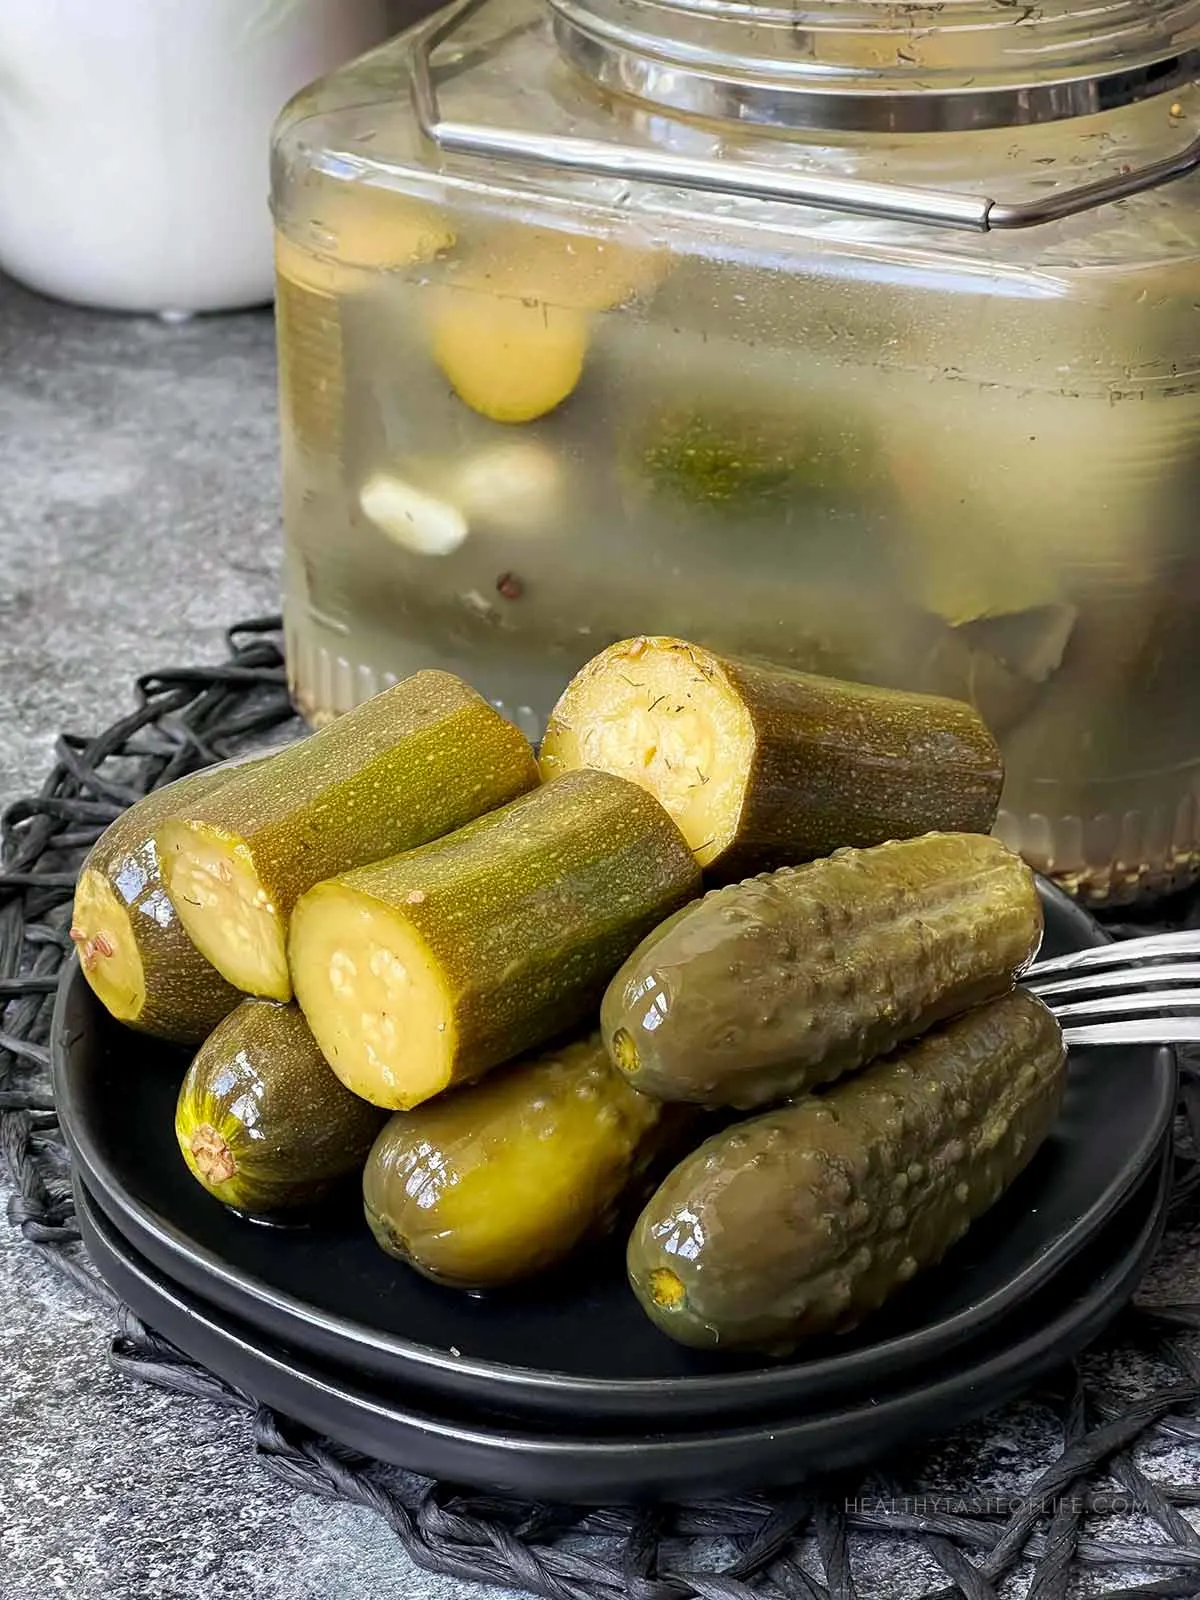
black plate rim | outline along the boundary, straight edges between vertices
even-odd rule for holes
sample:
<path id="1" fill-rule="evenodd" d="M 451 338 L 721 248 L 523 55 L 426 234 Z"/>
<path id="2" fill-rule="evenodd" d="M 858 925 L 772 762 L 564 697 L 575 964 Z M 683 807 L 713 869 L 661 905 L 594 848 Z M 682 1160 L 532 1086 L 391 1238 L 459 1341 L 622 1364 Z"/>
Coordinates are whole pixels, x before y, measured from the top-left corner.
<path id="1" fill-rule="evenodd" d="M 934 1382 L 903 1386 L 884 1396 L 816 1415 L 776 1416 L 754 1423 L 681 1432 L 598 1437 L 532 1431 L 508 1421 L 502 1427 L 443 1420 L 424 1400 L 423 1409 L 410 1409 L 372 1393 L 349 1377 L 335 1381 L 313 1370 L 300 1352 L 264 1349 L 254 1340 L 221 1324 L 218 1311 L 159 1273 L 102 1213 L 80 1178 L 77 1197 L 84 1241 L 101 1273 L 117 1258 L 116 1290 L 150 1326 L 165 1304 L 172 1309 L 166 1321 L 200 1331 L 206 1354 L 190 1352 L 174 1325 L 166 1336 L 213 1371 L 225 1363 L 211 1361 L 211 1347 L 297 1388 L 302 1405 L 280 1398 L 265 1402 L 303 1424 L 360 1450 L 364 1443 L 329 1425 L 329 1413 L 315 1410 L 319 1398 L 391 1429 L 413 1441 L 442 1447 L 444 1465 L 430 1467 L 389 1454 L 394 1464 L 430 1476 L 553 1500 L 604 1501 L 635 1472 L 640 1481 L 676 1494 L 680 1482 L 712 1483 L 727 1468 L 712 1465 L 766 1455 L 782 1465 L 826 1436 L 834 1443 L 855 1427 L 879 1431 L 885 1419 L 898 1419 L 918 1438 L 942 1425 L 930 1422 L 934 1410 L 954 1428 L 985 1414 L 1031 1388 L 1043 1374 L 1088 1345 L 1132 1297 L 1160 1243 L 1166 1221 L 1172 1158 L 1164 1149 L 1152 1203 L 1135 1237 L 1119 1257 L 1107 1256 L 1101 1269 L 1068 1305 L 1030 1331 L 1028 1315 L 1018 1311 L 1010 1321 L 1018 1336 L 975 1364 L 967 1363 Z M 486 1478 L 445 1462 L 445 1451 L 485 1453 L 489 1463 Z M 598 1489 L 580 1488 L 580 1463 L 607 1473 Z M 217 1374 L 259 1399 L 244 1371 Z M 127 1278 L 138 1284 L 141 1292 L 129 1297 Z M 523 1470 L 505 1476 L 509 1462 Z M 779 1481 L 770 1468 L 764 1480 Z M 1141 1197 L 1127 1202 L 1131 1213 Z"/>
<path id="2" fill-rule="evenodd" d="M 647 1402 L 662 1405 L 684 1395 L 694 1415 L 719 1400 L 721 1411 L 750 1410 L 790 1400 L 779 1392 L 802 1366 L 807 1385 L 852 1389 L 861 1366 L 898 1362 L 907 1370 L 936 1360 L 977 1334 L 1042 1286 L 1093 1238 L 1125 1200 L 1152 1163 L 1171 1127 L 1176 1096 L 1176 1061 L 1171 1049 L 1147 1047 L 1160 1093 L 1156 1117 L 1119 1176 L 1059 1240 L 1006 1285 L 935 1326 L 939 1337 L 931 1343 L 929 1329 L 916 1329 L 844 1354 L 733 1373 L 664 1378 L 598 1379 L 453 1354 L 332 1315 L 233 1268 L 133 1197 L 108 1173 L 76 1105 L 67 1064 L 70 1047 L 65 1013 L 72 984 L 87 988 L 75 957 L 65 965 L 58 987 L 50 1036 L 55 1102 L 66 1141 L 96 1203 L 122 1234 L 128 1233 L 147 1259 L 166 1275 L 206 1299 L 212 1299 L 245 1322 L 257 1321 L 247 1306 L 272 1315 L 287 1331 L 276 1336 L 303 1341 L 306 1334 L 319 1333 L 326 1343 L 317 1349 L 311 1341 L 304 1346 L 321 1358 L 348 1363 L 354 1354 L 387 1382 L 406 1381 L 395 1372 L 385 1372 L 378 1359 L 380 1352 L 433 1389 L 465 1393 L 486 1389 L 503 1395 L 505 1405 L 558 1410 L 602 1396 L 607 1416 L 635 1415 Z M 1054 902 L 1085 945 L 1112 942 L 1087 912 L 1055 885 L 1039 877 L 1040 894 Z"/>

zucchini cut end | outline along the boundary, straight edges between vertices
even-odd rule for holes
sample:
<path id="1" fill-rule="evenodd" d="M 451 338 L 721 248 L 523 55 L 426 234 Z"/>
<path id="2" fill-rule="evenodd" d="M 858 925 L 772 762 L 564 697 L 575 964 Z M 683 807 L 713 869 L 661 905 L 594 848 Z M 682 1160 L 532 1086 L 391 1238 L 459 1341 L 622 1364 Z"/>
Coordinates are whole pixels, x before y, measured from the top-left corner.
<path id="1" fill-rule="evenodd" d="M 289 951 L 296 996 L 311 1031 L 331 1068 L 349 1090 L 375 1105 L 392 1110 L 409 1110 L 442 1091 L 452 1081 L 455 1026 L 440 970 L 421 935 L 401 914 L 364 894 L 335 881 L 318 886 L 300 898 L 293 913 Z"/>
<path id="2" fill-rule="evenodd" d="M 81 874 L 76 890 L 70 936 L 76 946 L 85 979 L 110 1015 L 125 1024 L 138 1024 L 146 1006 L 147 992 L 144 967 L 128 912 L 103 874 L 89 868 Z"/>
<path id="3" fill-rule="evenodd" d="M 461 400 L 472 410 L 498 423 L 525 424 L 549 413 L 569 397 L 581 380 L 588 343 L 589 327 L 586 313 L 542 302 L 487 294 L 461 288 L 445 292 L 436 314 L 433 335 L 433 358 Z"/>
<path id="4" fill-rule="evenodd" d="M 248 848 L 238 839 L 201 823 L 175 821 L 167 823 L 155 838 L 164 885 L 186 933 L 203 956 L 237 989 L 260 998 L 287 1001 L 292 996 L 286 956 L 284 919 L 260 879 Z"/>
<path id="5" fill-rule="evenodd" d="M 756 734 L 750 715 L 717 658 L 704 649 L 671 637 L 638 637 L 610 646 L 576 675 L 553 710 L 540 752 L 543 780 L 577 768 L 595 768 L 637 783 L 659 801 L 676 823 L 700 866 L 707 867 L 720 858 L 736 838 L 756 746 Z"/>

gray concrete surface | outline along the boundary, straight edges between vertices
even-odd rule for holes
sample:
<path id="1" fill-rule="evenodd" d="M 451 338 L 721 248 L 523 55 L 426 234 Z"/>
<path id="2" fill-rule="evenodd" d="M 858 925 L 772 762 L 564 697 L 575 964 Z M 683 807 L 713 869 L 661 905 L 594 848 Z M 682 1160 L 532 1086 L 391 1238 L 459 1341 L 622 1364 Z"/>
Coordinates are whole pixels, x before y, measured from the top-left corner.
<path id="1" fill-rule="evenodd" d="M 275 607 L 279 544 L 272 327 L 266 314 L 202 320 L 180 326 L 111 318 L 49 304 L 0 281 L 0 803 L 40 783 L 56 729 L 95 730 L 114 719 L 138 673 L 159 664 L 219 658 L 227 623 Z M 104 1359 L 113 1321 L 61 1280 L 0 1221 L 0 1600 L 192 1600 L 481 1600 L 487 1590 L 418 1573 L 372 1515 L 288 1492 L 254 1464 L 244 1421 L 216 1408 L 143 1388 L 110 1372 Z M 1053 1432 L 1042 1408 L 1021 1404 L 953 1439 L 938 1455 L 935 1479 L 950 1491 L 981 1483 L 1003 1494 L 1021 1490 L 1053 1456 Z M 897 1543 L 862 1549 L 861 1593 L 907 1600 L 944 1581 L 930 1563 Z M 1173 1299 L 1200 1294 L 1200 1248 L 1195 1238 L 1176 1240 L 1157 1266 L 1150 1292 Z M 1161 1476 L 1200 1484 L 1195 1452 L 1161 1443 L 1147 1454 Z M 1134 1393 L 1148 1374 L 1135 1359 L 1105 1360 L 1109 1385 Z M 1147 1529 L 1136 1517 L 1104 1529 L 1110 1537 L 1136 1536 Z"/>

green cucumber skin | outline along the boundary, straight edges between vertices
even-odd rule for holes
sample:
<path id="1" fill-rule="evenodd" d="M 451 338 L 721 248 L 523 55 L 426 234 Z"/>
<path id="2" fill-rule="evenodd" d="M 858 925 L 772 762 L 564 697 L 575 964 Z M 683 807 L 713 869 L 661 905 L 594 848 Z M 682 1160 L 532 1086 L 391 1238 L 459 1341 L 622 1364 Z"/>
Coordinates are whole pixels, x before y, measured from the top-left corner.
<path id="1" fill-rule="evenodd" d="M 640 1217 L 627 1248 L 630 1279 L 641 1304 L 655 1323 L 677 1341 L 697 1347 L 789 1353 L 806 1338 L 852 1328 L 919 1272 L 935 1264 L 1022 1171 L 1050 1131 L 1063 1100 L 1066 1055 L 1059 1026 L 1044 1004 L 1019 989 L 959 1018 L 830 1090 L 760 1115 L 714 1136 L 674 1169 Z M 674 1311 L 661 1308 L 650 1293 L 651 1273 L 665 1268 L 683 1284 L 683 1298 Z"/>
<path id="2" fill-rule="evenodd" d="M 612 980 L 601 1007 L 602 1033 L 615 1063 L 639 1090 L 659 1098 L 750 1110 L 806 1091 L 856 1069 L 946 1017 L 1008 991 L 1039 947 L 1044 922 L 1034 876 L 1024 862 L 995 839 L 975 834 L 933 834 L 863 850 L 845 849 L 828 858 L 714 890 L 653 931 Z"/>
<path id="3" fill-rule="evenodd" d="M 415 673 L 303 739 L 276 752 L 262 766 L 241 776 L 189 810 L 181 820 L 208 825 L 242 841 L 249 849 L 257 875 L 285 919 L 299 895 L 314 884 L 359 865 L 419 846 L 518 796 L 538 783 L 538 772 L 531 747 L 520 731 L 453 674 L 431 670 Z"/>
<path id="4" fill-rule="evenodd" d="M 709 873 L 724 881 L 825 856 L 841 846 L 867 847 L 934 831 L 988 833 L 995 824 L 1003 781 L 1003 759 L 992 735 L 971 705 L 955 700 L 848 683 L 721 657 L 720 664 L 748 710 L 756 734 L 756 749 L 736 838 Z"/>
<path id="5" fill-rule="evenodd" d="M 655 491 L 688 501 L 694 508 L 730 509 L 744 516 L 792 507 L 805 495 L 818 499 L 861 497 L 870 472 L 863 472 L 867 440 L 847 444 L 845 429 L 829 425 L 826 415 L 790 419 L 783 426 L 777 418 L 678 410 L 658 416 L 657 425 L 641 420 L 642 437 L 649 428 L 650 444 L 643 445 L 641 461 L 646 479 Z"/>
<path id="6" fill-rule="evenodd" d="M 700 890 L 700 872 L 677 826 L 654 798 L 630 782 L 598 771 L 580 770 L 566 774 L 445 837 L 406 854 L 343 875 L 336 881 L 400 912 L 421 935 L 441 965 L 454 1005 L 458 1038 L 456 1082 L 472 1078 L 587 1021 L 594 1014 L 609 979 L 646 933 Z"/>
<path id="7" fill-rule="evenodd" d="M 139 1018 L 124 1025 L 185 1045 L 199 1043 L 243 998 L 196 949 L 180 923 L 161 880 L 153 833 L 165 822 L 211 795 L 231 779 L 231 771 L 263 759 L 256 756 L 239 758 L 190 774 L 152 791 L 113 821 L 93 847 L 80 871 L 100 874 L 127 910 L 145 975 L 146 1001 Z"/>
<path id="8" fill-rule="evenodd" d="M 343 1180 L 361 1171 L 387 1114 L 347 1091 L 327 1064 L 296 1005 L 244 997 L 201 1046 L 184 1077 L 177 1103 L 177 1135 L 206 1122 L 223 1132 L 239 1166 L 225 1193 L 209 1189 L 233 1209 L 253 1215 L 270 1216 L 316 1204 Z M 243 1108 L 253 1107 L 253 1118 L 247 1118 Z"/>
<path id="9" fill-rule="evenodd" d="M 527 1278 L 561 1263 L 582 1242 L 610 1234 L 629 1191 L 635 1190 L 638 1209 L 651 1192 L 639 1182 L 665 1149 L 680 1153 L 682 1124 L 672 1114 L 679 1109 L 660 1106 L 631 1090 L 611 1068 L 598 1034 L 517 1063 L 479 1085 L 471 1085 L 432 1101 L 434 1133 L 428 1109 L 393 1114 L 377 1138 L 363 1173 L 364 1212 L 379 1246 L 434 1281 L 468 1289 L 484 1289 Z M 465 1276 L 450 1266 L 460 1248 L 437 1205 L 445 1173 L 459 1180 L 487 1169 L 496 1152 L 513 1148 L 557 1149 L 562 1170 L 571 1174 L 570 1191 L 552 1208 L 542 1194 L 525 1190 L 497 1199 L 511 1223 L 511 1239 L 521 1242 L 519 1252 L 506 1240 L 501 1256 Z M 593 1118 L 584 1138 L 566 1142 L 562 1126 L 564 1110 L 570 1119 L 571 1101 L 585 1104 Z"/>

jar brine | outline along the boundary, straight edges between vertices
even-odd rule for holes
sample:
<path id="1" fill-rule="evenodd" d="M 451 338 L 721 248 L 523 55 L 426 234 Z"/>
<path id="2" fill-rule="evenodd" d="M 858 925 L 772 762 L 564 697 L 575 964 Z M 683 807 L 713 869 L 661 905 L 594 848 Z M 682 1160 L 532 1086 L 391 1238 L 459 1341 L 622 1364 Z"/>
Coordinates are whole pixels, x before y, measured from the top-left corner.
<path id="1" fill-rule="evenodd" d="M 1036 865 L 1096 902 L 1156 892 L 1200 873 L 1200 85 L 1200 5 L 1105 0 L 1090 8 L 964 0 L 900 7 L 835 0 L 800 8 L 674 0 L 477 0 L 434 17 L 298 97 L 278 123 L 274 160 L 290 674 L 299 705 L 317 722 L 423 665 L 457 670 L 535 736 L 568 675 L 612 640 L 657 631 L 852 679 L 970 698 L 1003 743 L 1008 773 L 999 831 Z"/>

